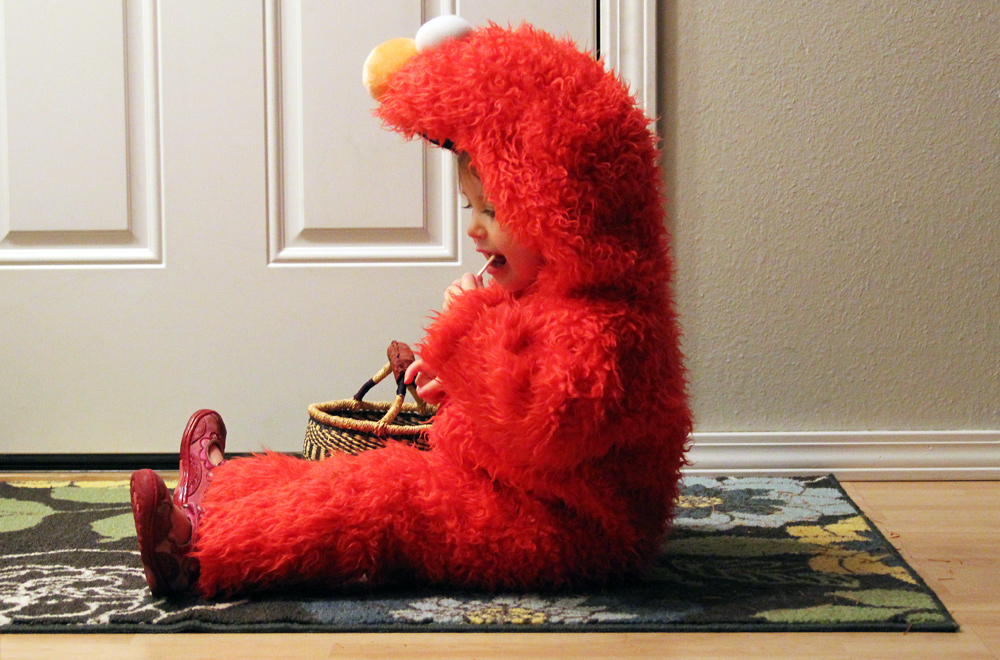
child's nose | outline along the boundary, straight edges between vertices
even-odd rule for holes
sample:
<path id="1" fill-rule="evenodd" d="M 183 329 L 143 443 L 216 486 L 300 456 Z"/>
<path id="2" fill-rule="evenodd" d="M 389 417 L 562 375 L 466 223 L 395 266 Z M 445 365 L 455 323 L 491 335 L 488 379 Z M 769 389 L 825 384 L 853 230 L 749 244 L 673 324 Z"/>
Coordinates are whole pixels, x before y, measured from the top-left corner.
<path id="1" fill-rule="evenodd" d="M 484 224 L 480 218 L 478 213 L 473 212 L 467 229 L 467 233 L 470 238 L 477 239 L 485 238 L 486 234 L 486 229 Z"/>

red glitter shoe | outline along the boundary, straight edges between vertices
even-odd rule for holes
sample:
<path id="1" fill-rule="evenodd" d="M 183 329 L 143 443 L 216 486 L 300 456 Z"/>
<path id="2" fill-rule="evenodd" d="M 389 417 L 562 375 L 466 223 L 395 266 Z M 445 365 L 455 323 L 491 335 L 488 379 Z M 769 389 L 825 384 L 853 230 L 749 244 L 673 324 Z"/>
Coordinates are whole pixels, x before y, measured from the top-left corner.
<path id="1" fill-rule="evenodd" d="M 224 460 L 226 436 L 226 427 L 220 415 L 213 410 L 200 410 L 191 416 L 182 437 L 180 452 L 180 471 L 178 484 L 173 496 L 174 504 L 185 512 L 196 533 L 199 526 L 202 510 L 200 503 L 212 478 L 212 470 Z M 218 464 L 212 461 L 213 449 L 217 449 L 219 457 L 223 458 Z"/>
<path id="2" fill-rule="evenodd" d="M 199 567 L 197 560 L 187 554 L 193 549 L 196 530 L 184 512 L 174 504 L 169 491 L 161 477 L 153 471 L 146 469 L 134 473 L 131 480 L 131 501 L 141 558 L 147 583 L 154 596 L 163 596 L 173 593 L 191 593 L 198 577 Z"/>

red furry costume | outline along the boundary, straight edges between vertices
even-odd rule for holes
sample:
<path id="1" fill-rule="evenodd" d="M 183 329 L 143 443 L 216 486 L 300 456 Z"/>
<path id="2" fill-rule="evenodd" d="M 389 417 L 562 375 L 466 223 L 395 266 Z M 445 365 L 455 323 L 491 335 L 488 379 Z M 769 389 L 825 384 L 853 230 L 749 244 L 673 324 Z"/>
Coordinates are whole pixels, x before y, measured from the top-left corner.
<path id="1" fill-rule="evenodd" d="M 406 579 L 485 588 L 535 588 L 608 581 L 639 572 L 656 554 L 669 520 L 690 427 L 676 323 L 667 288 L 670 275 L 655 144 L 646 118 L 618 79 L 572 45 L 526 26 L 512 31 L 492 26 L 418 55 L 393 76 L 377 113 L 388 125 L 409 137 L 422 136 L 469 152 L 505 230 L 540 251 L 546 260 L 536 282 L 516 298 L 497 285 L 466 292 L 429 325 L 420 355 L 436 372 L 448 395 L 433 423 L 430 453 L 398 445 L 352 457 L 344 455 L 316 463 L 273 454 L 225 463 L 218 467 L 206 496 L 196 555 L 202 566 L 197 588 L 205 596 L 301 583 L 322 587 Z"/>

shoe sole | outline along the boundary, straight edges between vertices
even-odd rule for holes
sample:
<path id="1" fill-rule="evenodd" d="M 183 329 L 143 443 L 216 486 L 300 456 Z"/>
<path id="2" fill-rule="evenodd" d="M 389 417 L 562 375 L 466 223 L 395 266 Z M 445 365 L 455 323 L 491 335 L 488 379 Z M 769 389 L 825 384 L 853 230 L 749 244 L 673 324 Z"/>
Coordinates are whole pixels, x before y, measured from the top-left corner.
<path id="1" fill-rule="evenodd" d="M 154 471 L 146 469 L 134 473 L 130 481 L 131 502 L 141 559 L 147 583 L 153 595 L 159 597 L 169 593 L 167 576 L 163 575 L 157 562 L 156 549 L 161 540 L 155 537 L 154 520 L 158 505 L 165 498 L 169 499 L 170 494 L 162 480 Z"/>
<path id="2" fill-rule="evenodd" d="M 205 434 L 198 434 L 199 426 L 206 418 L 212 417 L 216 418 L 218 429 L 218 438 L 208 444 L 205 448 L 205 461 L 209 461 L 210 450 L 213 445 L 217 446 L 224 456 L 226 439 L 226 427 L 220 415 L 212 410 L 204 409 L 196 412 L 191 416 L 183 433 L 180 450 L 180 477 L 178 487 L 175 491 L 174 502 L 178 507 L 184 508 L 189 502 L 196 507 L 204 490 L 202 482 L 211 468 L 205 470 L 203 466 L 196 466 L 192 464 L 192 447 L 203 438 Z M 200 474 L 201 478 L 195 488 L 190 488 L 189 479 L 196 469 Z M 196 460 L 200 459 L 200 448 L 194 455 Z"/>

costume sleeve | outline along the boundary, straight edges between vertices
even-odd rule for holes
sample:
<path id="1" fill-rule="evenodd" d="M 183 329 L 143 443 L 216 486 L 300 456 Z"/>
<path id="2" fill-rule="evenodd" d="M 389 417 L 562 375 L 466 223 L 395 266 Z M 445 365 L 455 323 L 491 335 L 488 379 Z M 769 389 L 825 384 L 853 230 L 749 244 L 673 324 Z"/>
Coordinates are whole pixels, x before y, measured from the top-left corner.
<path id="1" fill-rule="evenodd" d="M 461 338 L 444 337 L 431 327 L 425 347 L 425 359 L 438 367 L 438 376 L 447 394 L 446 411 L 434 422 L 437 441 L 461 449 L 482 466 L 496 466 L 498 470 L 565 469 L 606 453 L 615 441 L 613 434 L 601 433 L 607 416 L 619 412 L 623 389 L 618 364 L 618 334 L 613 330 L 610 316 L 570 305 L 546 304 L 527 305 L 511 303 L 481 309 Z M 465 304 L 452 308 L 460 315 L 473 313 Z"/>
<path id="2" fill-rule="evenodd" d="M 509 304 L 509 295 L 498 284 L 465 292 L 454 300 L 447 311 L 436 315 L 418 349 L 421 357 L 435 372 L 439 372 L 452 358 L 459 343 L 463 341 L 484 314 L 491 308 L 504 304 Z"/>

